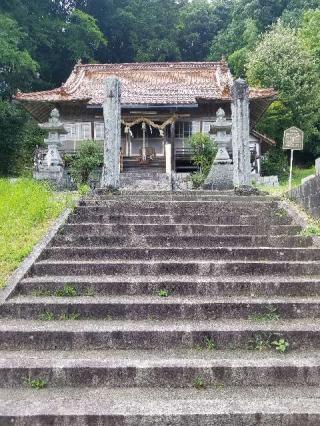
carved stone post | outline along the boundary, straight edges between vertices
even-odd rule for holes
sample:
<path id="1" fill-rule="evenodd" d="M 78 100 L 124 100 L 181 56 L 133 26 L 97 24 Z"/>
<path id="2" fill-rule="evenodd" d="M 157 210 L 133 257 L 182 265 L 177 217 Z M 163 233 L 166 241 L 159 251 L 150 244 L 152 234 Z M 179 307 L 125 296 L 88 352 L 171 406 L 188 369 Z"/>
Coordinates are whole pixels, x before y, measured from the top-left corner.
<path id="1" fill-rule="evenodd" d="M 239 79 L 234 82 L 232 89 L 232 141 L 233 153 L 234 173 L 233 182 L 235 188 L 250 187 L 251 185 L 251 172 L 250 149 L 249 135 L 250 131 L 249 99 L 249 91 L 248 86 L 245 80 Z"/>
<path id="2" fill-rule="evenodd" d="M 105 129 L 104 134 L 104 161 L 101 186 L 103 188 L 118 189 L 120 185 L 120 158 L 121 136 L 121 85 L 119 80 L 115 77 L 111 77 L 106 80 L 105 100 L 103 104 L 104 124 Z"/>

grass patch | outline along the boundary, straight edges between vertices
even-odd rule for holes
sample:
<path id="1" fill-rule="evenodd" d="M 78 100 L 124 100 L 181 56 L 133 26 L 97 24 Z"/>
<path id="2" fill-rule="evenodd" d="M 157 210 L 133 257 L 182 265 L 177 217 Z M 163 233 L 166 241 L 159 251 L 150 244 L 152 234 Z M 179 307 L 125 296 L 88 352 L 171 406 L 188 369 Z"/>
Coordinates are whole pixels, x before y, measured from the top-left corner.
<path id="1" fill-rule="evenodd" d="M 313 166 L 309 168 L 303 168 L 293 167 L 292 189 L 293 188 L 299 186 L 301 183 L 302 179 L 315 174 L 315 166 Z M 257 185 L 258 188 L 264 191 L 267 191 L 270 195 L 277 196 L 283 196 L 289 189 L 289 180 L 288 180 L 281 182 L 279 186 L 277 187 L 262 185 Z"/>
<path id="2" fill-rule="evenodd" d="M 63 211 L 67 207 L 71 206 L 74 201 L 74 195 L 65 193 L 57 194 L 50 188 L 48 184 L 35 181 L 31 179 L 19 179 L 15 180 L 5 179 L 0 179 L 0 287 L 3 287 L 9 276 L 30 253 L 35 245 L 45 234 L 51 224 Z"/>
<path id="3" fill-rule="evenodd" d="M 320 236 L 320 226 L 315 224 L 312 224 L 308 226 L 300 232 L 300 235 L 303 236 L 311 237 L 316 236 Z"/>
<path id="4" fill-rule="evenodd" d="M 25 383 L 25 384 L 33 389 L 41 390 L 47 387 L 48 383 L 46 380 L 39 378 L 31 379 L 33 378 L 28 378 Z"/>
<path id="5" fill-rule="evenodd" d="M 280 318 L 277 307 L 271 305 L 265 307 L 265 312 L 256 314 L 249 316 L 249 320 L 251 320 L 257 322 L 261 322 L 278 321 Z"/>

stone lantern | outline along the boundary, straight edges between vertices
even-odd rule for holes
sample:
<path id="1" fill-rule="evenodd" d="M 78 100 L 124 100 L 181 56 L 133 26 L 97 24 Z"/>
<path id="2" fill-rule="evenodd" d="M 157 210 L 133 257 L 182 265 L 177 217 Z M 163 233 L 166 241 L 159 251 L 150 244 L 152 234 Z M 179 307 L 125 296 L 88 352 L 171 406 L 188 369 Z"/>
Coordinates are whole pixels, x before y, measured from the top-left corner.
<path id="1" fill-rule="evenodd" d="M 216 114 L 216 119 L 215 123 L 211 127 L 209 133 L 213 135 L 216 143 L 218 147 L 218 151 L 215 159 L 213 164 L 231 164 L 232 162 L 228 153 L 227 148 L 231 143 L 231 128 L 232 124 L 231 121 L 227 121 L 226 117 L 225 112 L 222 108 L 219 108 Z"/>
<path id="2" fill-rule="evenodd" d="M 216 114 L 216 119 L 213 125 L 211 125 L 209 133 L 213 136 L 218 148 L 217 154 L 207 178 L 203 186 L 206 189 L 218 190 L 231 189 L 233 188 L 233 166 L 232 161 L 227 150 L 228 145 L 231 147 L 232 141 L 231 130 L 232 124 L 231 120 L 226 119 L 225 111 L 221 108 L 219 108 Z"/>
<path id="3" fill-rule="evenodd" d="M 49 180 L 54 182 L 60 184 L 63 178 L 64 166 L 63 161 L 60 155 L 58 148 L 62 146 L 61 135 L 66 135 L 68 132 L 60 121 L 59 111 L 55 108 L 50 115 L 49 121 L 43 124 L 39 124 L 40 128 L 48 133 L 48 137 L 43 142 L 48 146 L 46 155 L 43 160 L 38 159 L 34 173 L 34 178 L 38 180 Z"/>

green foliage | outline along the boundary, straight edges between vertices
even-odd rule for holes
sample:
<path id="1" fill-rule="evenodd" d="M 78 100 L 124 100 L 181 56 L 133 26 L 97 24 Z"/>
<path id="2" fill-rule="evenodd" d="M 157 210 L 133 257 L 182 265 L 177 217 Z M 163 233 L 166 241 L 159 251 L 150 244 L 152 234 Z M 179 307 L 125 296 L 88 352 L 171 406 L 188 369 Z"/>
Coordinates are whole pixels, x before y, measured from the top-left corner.
<path id="1" fill-rule="evenodd" d="M 301 231 L 300 235 L 305 236 L 309 236 L 311 237 L 316 236 L 320 236 L 320 227 L 316 225 L 310 225 Z"/>
<path id="2" fill-rule="evenodd" d="M 83 197 L 89 194 L 91 190 L 90 186 L 86 184 L 85 184 L 78 186 L 78 192 L 81 197 Z"/>
<path id="3" fill-rule="evenodd" d="M 169 292 L 165 289 L 160 289 L 158 293 L 159 297 L 165 298 L 169 297 Z"/>
<path id="4" fill-rule="evenodd" d="M 26 384 L 33 389 L 41 390 L 47 387 L 48 383 L 47 381 L 41 378 L 36 378 L 32 379 L 31 377 L 26 380 Z"/>
<path id="5" fill-rule="evenodd" d="M 298 33 L 301 40 L 306 48 L 312 55 L 315 59 L 317 64 L 318 70 L 320 70 L 320 9 L 315 10 L 310 10 L 306 12 L 303 16 L 301 26 Z"/>
<path id="6" fill-rule="evenodd" d="M 205 380 L 201 377 L 196 377 L 196 379 L 194 381 L 194 386 L 195 388 L 201 390 L 199 389 L 204 389 L 206 387 Z"/>
<path id="7" fill-rule="evenodd" d="M 204 184 L 206 177 L 203 172 L 195 172 L 191 174 L 191 179 L 193 186 L 193 188 L 197 189 L 200 188 Z"/>
<path id="8" fill-rule="evenodd" d="M 41 90 L 59 86 L 66 80 L 78 59 L 89 62 L 177 61 L 181 60 L 202 61 L 207 59 L 218 60 L 225 55 L 235 76 L 248 77 L 252 85 L 273 86 L 279 91 L 279 99 L 269 109 L 263 120 L 259 124 L 259 129 L 276 140 L 280 145 L 284 129 L 296 124 L 306 132 L 306 148 L 310 156 L 320 155 L 319 112 L 320 23 L 319 0 L 213 0 L 98 0 L 92 1 L 80 0 L 60 1 L 42 0 L 1 0 L 0 8 L 0 175 L 18 175 L 30 172 L 34 147 L 42 143 L 39 131 L 23 111 L 7 102 L 18 88 L 24 90 Z M 200 186 L 205 176 L 197 174 L 193 178 L 195 186 Z"/>
<path id="9" fill-rule="evenodd" d="M 279 338 L 281 339 L 271 342 L 271 344 L 278 352 L 283 353 L 287 352 L 290 345 L 289 344 L 284 338 Z"/>
<path id="10" fill-rule="evenodd" d="M 1 69 L 0 93 L 0 97 L 9 96 L 15 92 L 17 88 L 23 89 L 28 87 L 28 83 L 38 69 L 38 65 L 32 58 L 28 52 L 22 46 L 22 41 L 26 36 L 19 27 L 17 22 L 7 16 L 0 14 L 0 71 Z"/>
<path id="11" fill-rule="evenodd" d="M 30 252 L 35 244 L 43 235 L 46 231 L 49 223 L 58 216 L 66 208 L 67 196 L 61 195 L 59 199 L 53 192 L 48 185 L 28 179 L 11 180 L 7 179 L 0 179 L 0 287 L 8 276 Z"/>
<path id="12" fill-rule="evenodd" d="M 261 171 L 263 176 L 268 176 L 277 175 L 280 181 L 287 179 L 289 175 L 289 167 L 287 158 L 285 154 L 281 149 L 277 148 L 273 148 L 263 155 L 261 162 Z"/>
<path id="13" fill-rule="evenodd" d="M 259 32 L 255 22 L 253 19 L 248 19 L 245 23 L 245 27 L 244 31 L 242 35 L 242 44 L 244 47 L 239 48 L 229 55 L 228 60 L 234 76 L 237 77 L 245 77 L 246 72 L 245 69 L 248 59 L 250 52 L 255 46 L 258 40 Z"/>
<path id="14" fill-rule="evenodd" d="M 71 14 L 65 33 L 67 40 L 66 46 L 70 51 L 70 55 L 69 57 L 75 61 L 81 58 L 87 61 L 93 61 L 95 52 L 100 46 L 107 46 L 107 41 L 100 30 L 94 18 L 80 10 L 75 9 Z"/>
<path id="15" fill-rule="evenodd" d="M 208 350 L 215 350 L 217 349 L 217 345 L 216 344 L 213 340 L 213 339 L 207 336 L 205 336 L 203 340 L 203 342 L 202 347 Z"/>
<path id="16" fill-rule="evenodd" d="M 280 316 L 278 312 L 278 308 L 271 305 L 265 307 L 265 312 L 259 314 L 255 314 L 250 316 L 249 319 L 253 321 L 260 322 L 278 321 L 280 318 Z"/>
<path id="17" fill-rule="evenodd" d="M 248 349 L 260 352 L 267 350 L 271 348 L 271 346 L 270 342 L 271 336 L 263 334 L 256 334 L 249 340 L 248 345 Z"/>
<path id="18" fill-rule="evenodd" d="M 190 138 L 188 143 L 192 149 L 192 159 L 193 163 L 199 167 L 199 171 L 191 175 L 192 182 L 195 188 L 198 188 L 202 185 L 209 173 L 213 162 L 216 156 L 218 149 L 216 144 L 212 140 L 209 135 L 202 133 L 196 133 Z"/>
<path id="19" fill-rule="evenodd" d="M 43 144 L 43 138 L 42 133 L 35 123 L 20 106 L 17 106 L 7 101 L 0 99 L 0 176 L 5 176 L 30 175 L 32 169 L 35 146 Z"/>
<path id="20" fill-rule="evenodd" d="M 65 313 L 61 315 L 60 314 L 59 320 L 62 321 L 75 321 L 80 320 L 80 313 L 79 313 L 75 311 L 71 313 Z"/>
<path id="21" fill-rule="evenodd" d="M 316 65 L 311 53 L 305 49 L 295 30 L 285 26 L 280 22 L 275 25 L 264 35 L 259 43 L 249 56 L 247 67 L 247 76 L 250 84 L 254 86 L 263 87 L 273 87 L 279 91 L 279 96 L 283 106 L 288 110 L 287 117 L 291 116 L 291 121 L 286 123 L 287 126 L 292 125 L 296 125 L 305 131 L 307 148 L 311 140 L 315 137 L 316 131 L 315 125 L 318 119 L 318 112 L 320 104 L 319 91 L 319 82 Z"/>
<path id="22" fill-rule="evenodd" d="M 44 321 L 54 321 L 55 318 L 53 313 L 51 312 L 47 312 L 47 311 L 44 313 L 39 315 L 39 320 Z"/>
<path id="23" fill-rule="evenodd" d="M 177 37 L 182 59 L 190 61 L 203 61 L 209 54 L 211 44 L 213 39 L 224 26 L 230 8 L 227 2 L 209 2 L 206 0 L 196 0 L 198 1 L 188 2 L 182 6 L 179 13 L 179 20 L 177 28 Z"/>
<path id="24" fill-rule="evenodd" d="M 77 295 L 77 290 L 73 287 L 69 285 L 65 285 L 62 289 L 60 289 L 55 292 L 55 296 L 60 297 L 76 297 Z"/>
<path id="25" fill-rule="evenodd" d="M 87 184 L 89 179 L 90 173 L 94 171 L 98 167 L 102 164 L 103 160 L 103 155 L 101 147 L 94 141 L 89 140 L 82 143 L 80 148 L 77 152 L 74 157 L 69 158 L 68 161 L 70 165 L 71 174 L 73 178 L 78 185 L 82 185 Z"/>

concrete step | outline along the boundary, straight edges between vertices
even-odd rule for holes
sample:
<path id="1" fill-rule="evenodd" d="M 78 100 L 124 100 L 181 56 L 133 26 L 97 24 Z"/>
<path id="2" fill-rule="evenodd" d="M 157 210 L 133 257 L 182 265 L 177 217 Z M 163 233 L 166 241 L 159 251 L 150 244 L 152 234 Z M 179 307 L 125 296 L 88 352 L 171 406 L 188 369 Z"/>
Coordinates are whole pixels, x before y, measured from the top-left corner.
<path id="1" fill-rule="evenodd" d="M 157 201 L 213 201 L 236 202 L 244 203 L 248 202 L 250 203 L 258 201 L 267 203 L 280 201 L 280 197 L 258 196 L 242 197 L 238 196 L 233 193 L 229 194 L 225 194 L 215 193 L 214 191 L 200 192 L 196 191 L 184 192 L 165 192 L 157 191 L 152 194 L 148 193 L 134 194 L 134 200 L 147 200 L 148 202 Z M 120 191 L 117 195 L 109 194 L 97 195 L 95 194 L 85 197 L 85 201 L 93 201 L 118 200 L 132 202 L 133 194 L 128 191 Z M 125 180 L 132 181 L 132 177 L 128 176 Z"/>
<path id="2" fill-rule="evenodd" d="M 198 261 L 194 262 L 178 261 L 108 261 L 106 260 L 102 261 L 58 261 L 44 260 L 35 263 L 31 269 L 29 275 L 135 275 L 139 276 L 163 274 L 168 275 L 210 276 L 218 277 L 224 275 L 237 276 L 238 274 L 243 275 L 256 276 L 269 274 L 270 276 L 279 275 L 290 276 L 305 275 L 307 278 L 315 275 L 320 275 L 320 263 L 316 261 L 218 261 Z"/>
<path id="3" fill-rule="evenodd" d="M 122 276 L 66 276 L 36 276 L 23 279 L 16 288 L 14 295 L 54 295 L 57 290 L 63 290 L 66 285 L 75 289 L 78 296 L 143 295 L 154 295 L 164 289 L 168 291 L 169 295 L 185 296 L 228 297 L 245 296 L 258 297 L 269 296 L 306 297 L 315 296 L 320 297 L 320 277 L 312 278 L 299 277 L 297 276 L 292 279 L 286 278 L 264 276 L 256 277 L 199 277 L 177 276 L 173 278 L 169 276 L 142 276 L 138 277 Z"/>
<path id="4" fill-rule="evenodd" d="M 273 388 L 237 387 L 224 387 L 214 386 L 206 389 L 180 389 L 120 388 L 50 388 L 39 391 L 28 389 L 0 389 L 0 422 L 4 425 L 11 424 L 31 426 L 55 425 L 59 426 L 84 425 L 97 426 L 101 425 L 124 426 L 158 426 L 162 425 L 187 426 L 255 426 L 259 424 L 267 426 L 281 425 L 300 426 L 318 426 L 320 422 L 319 388 L 314 386 L 278 387 Z"/>
<path id="5" fill-rule="evenodd" d="M 236 214 L 257 214 L 257 212 L 265 214 L 278 209 L 278 202 L 272 201 L 268 202 L 264 201 L 253 201 L 249 202 L 245 200 L 233 201 L 196 201 L 191 200 L 187 201 L 162 201 L 151 201 L 147 199 L 143 199 L 129 202 L 130 201 L 113 198 L 104 201 L 99 198 L 98 199 L 84 200 L 80 203 L 80 207 L 96 207 L 105 208 L 104 212 L 121 213 L 126 213 L 128 212 L 138 214 L 142 213 L 147 214 L 166 214 L 170 213 L 181 214 L 225 214 L 229 212 Z"/>
<path id="6" fill-rule="evenodd" d="M 221 236 L 215 235 L 175 235 L 139 236 L 128 235 L 118 236 L 109 236 L 87 235 L 85 236 L 72 234 L 70 235 L 59 235 L 54 238 L 49 246 L 68 246 L 87 247 L 91 246 L 114 247 L 128 247 L 137 246 L 146 248 L 159 247 L 195 247 L 242 247 L 283 247 L 311 247 L 313 244 L 312 237 L 289 235 L 272 236 L 264 235 L 225 235 Z"/>
<path id="7" fill-rule="evenodd" d="M 28 388 L 31 379 L 39 377 L 46 382 L 48 388 L 78 387 L 86 387 L 95 388 L 99 387 L 114 388 L 140 387 L 159 388 L 194 388 L 197 378 L 201 378 L 206 387 L 251 386 L 260 387 L 273 386 L 320 386 L 320 351 L 298 351 L 284 355 L 269 351 L 264 352 L 242 351 L 231 351 L 209 350 L 204 347 L 197 350 L 153 351 L 130 350 L 124 351 L 111 350 L 103 351 L 0 351 L 0 388 Z"/>
<path id="8" fill-rule="evenodd" d="M 205 247 L 193 248 L 187 247 L 179 248 L 175 247 L 155 248 L 139 248 L 138 246 L 129 248 L 121 247 L 110 248 L 97 246 L 83 247 L 70 246 L 72 247 L 57 246 L 45 249 L 42 253 L 40 259 L 45 260 L 71 260 L 75 261 L 80 260 L 110 260 L 158 261 L 161 260 L 165 261 L 172 260 L 191 261 L 222 260 L 226 262 L 229 260 L 245 260 L 264 261 L 277 259 L 283 261 L 320 261 L 320 248 L 288 248 L 236 247 Z"/>
<path id="9" fill-rule="evenodd" d="M 201 321 L 179 320 L 163 321 L 149 320 L 139 321 L 91 320 L 67 321 L 11 320 L 6 318 L 0 320 L 0 350 L 86 350 L 121 349 L 148 350 L 153 349 L 196 348 L 203 343 L 205 338 L 211 339 L 221 350 L 233 349 L 263 348 L 263 344 L 283 338 L 290 344 L 290 351 L 320 349 L 320 319 L 297 319 L 269 322 L 255 322 L 247 320 L 233 319 L 214 321 Z"/>
<path id="10" fill-rule="evenodd" d="M 105 320 L 109 319 L 134 320 L 141 320 L 152 317 L 158 320 L 175 319 L 192 319 L 196 321 L 202 320 L 225 319 L 251 319 L 255 321 L 256 316 L 261 316 L 268 313 L 271 306 L 282 319 L 299 318 L 320 318 L 320 298 L 315 296 L 307 298 L 297 297 L 234 297 L 222 297 L 208 298 L 196 296 L 184 296 L 172 295 L 168 297 L 161 297 L 157 294 L 152 295 L 130 296 L 103 296 L 71 297 L 48 297 L 18 296 L 9 300 L 5 305 L 0 306 L 0 318 L 38 319 L 47 314 L 52 314 L 54 319 L 59 319 L 76 313 L 78 319 L 92 319 Z"/>
<path id="11" fill-rule="evenodd" d="M 78 207 L 75 212 L 76 213 L 70 215 L 68 221 L 70 223 L 89 222 L 93 223 L 126 224 L 178 224 L 182 223 L 212 225 L 224 224 L 235 225 L 261 225 L 265 226 L 267 224 L 279 225 L 292 224 L 292 218 L 278 216 L 261 218 L 259 215 L 241 215 L 229 214 L 208 216 L 208 215 L 152 215 L 128 215 L 121 214 L 117 215 L 103 214 L 103 208 L 95 207 L 97 208 Z"/>
<path id="12" fill-rule="evenodd" d="M 173 225 L 175 224 L 160 225 L 136 224 L 132 225 L 112 224 L 82 223 L 72 224 L 68 223 L 60 230 L 59 235 L 75 234 L 78 235 L 119 235 L 132 234 L 148 236 L 157 235 L 217 235 L 221 236 L 230 235 L 258 235 L 265 234 L 273 236 L 286 235 L 297 235 L 301 231 L 301 227 L 294 225 L 270 225 L 265 227 L 257 225 L 195 225 L 185 224 Z"/>

